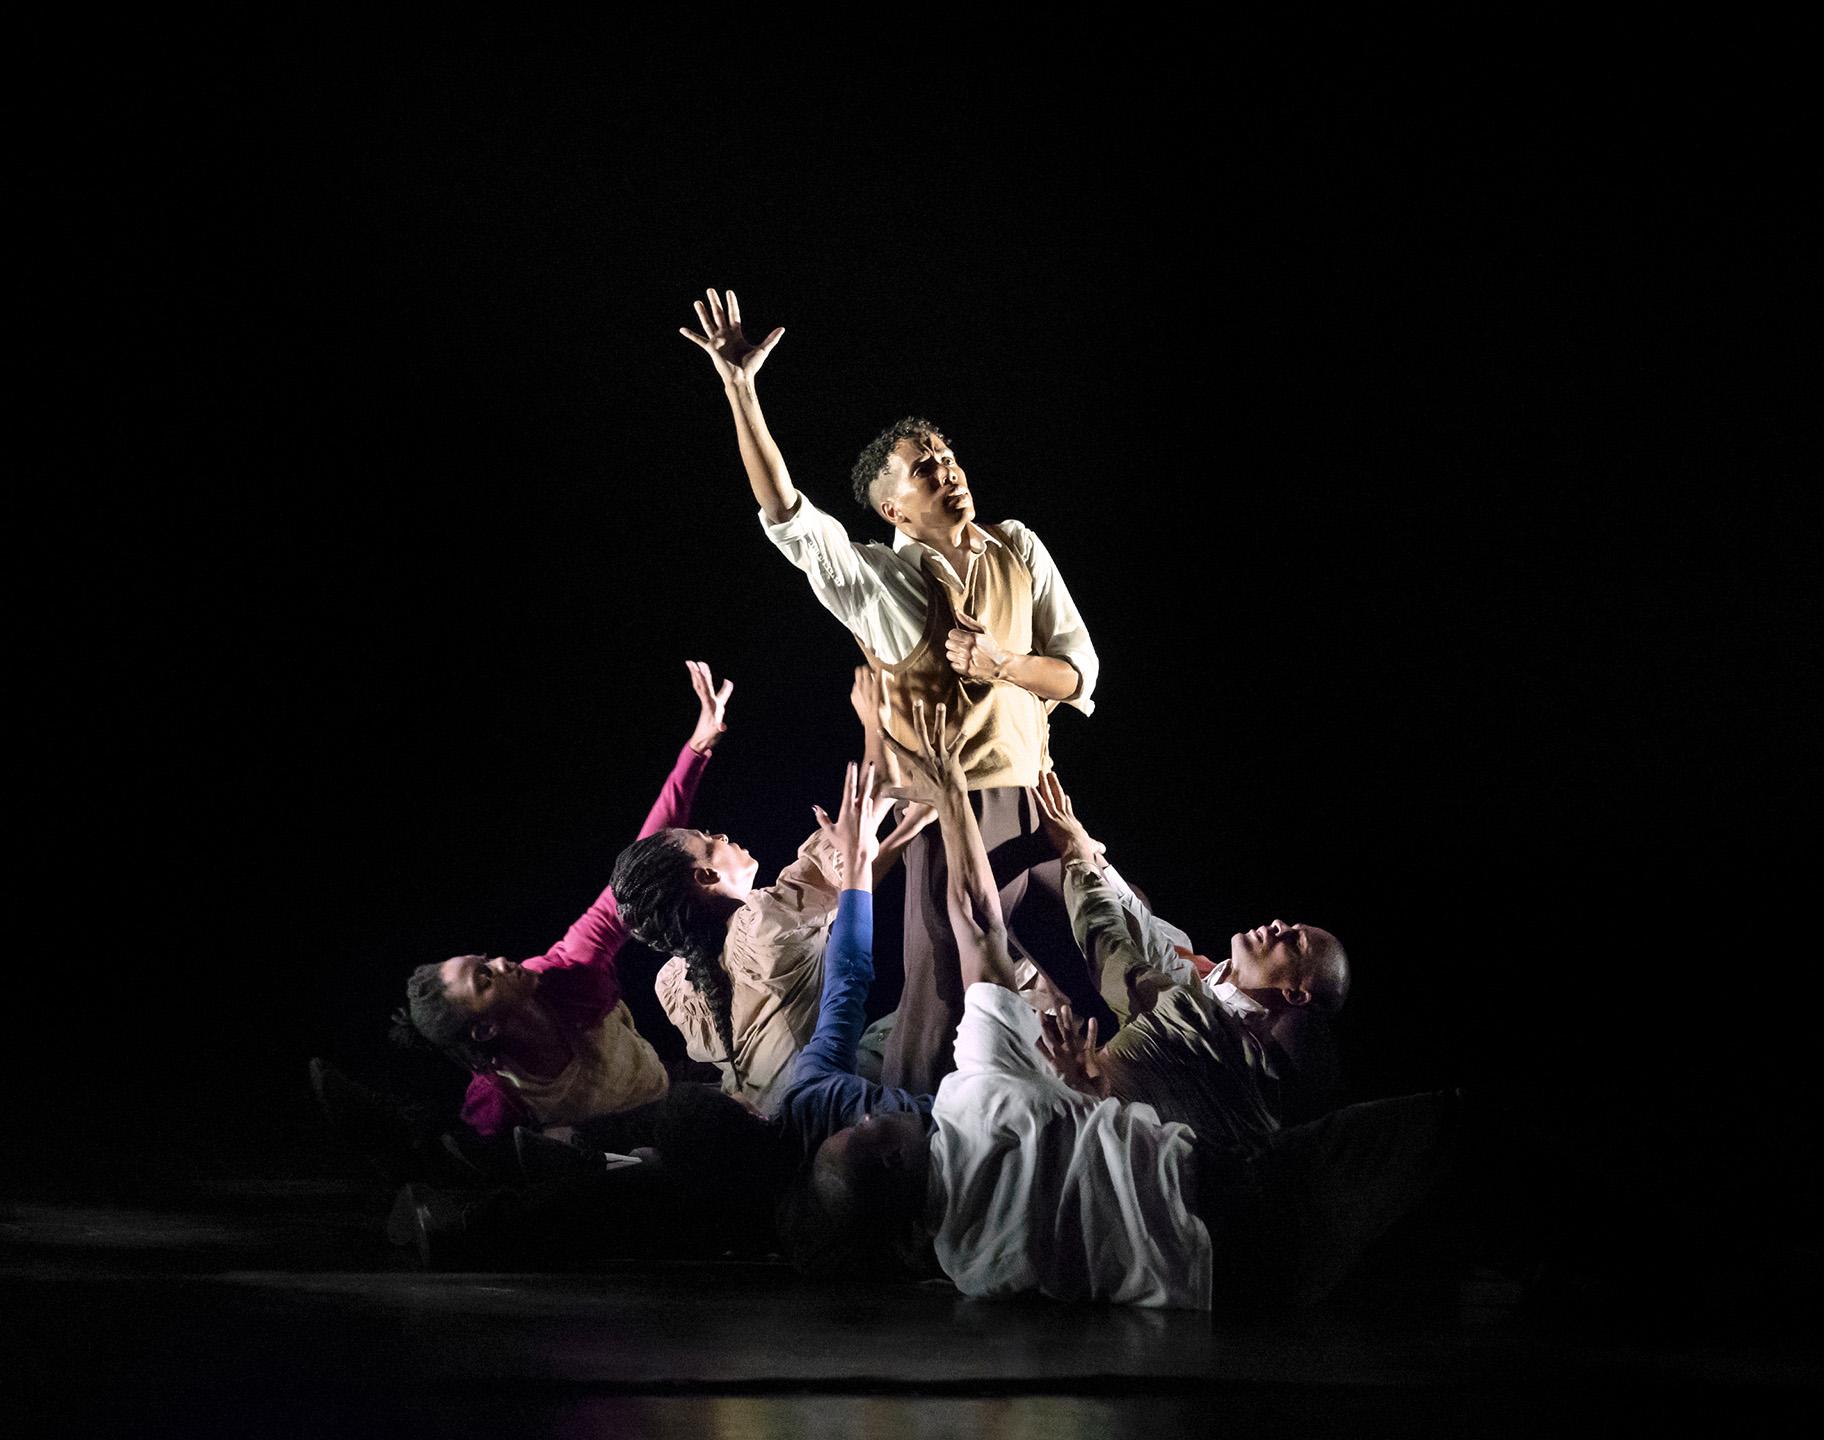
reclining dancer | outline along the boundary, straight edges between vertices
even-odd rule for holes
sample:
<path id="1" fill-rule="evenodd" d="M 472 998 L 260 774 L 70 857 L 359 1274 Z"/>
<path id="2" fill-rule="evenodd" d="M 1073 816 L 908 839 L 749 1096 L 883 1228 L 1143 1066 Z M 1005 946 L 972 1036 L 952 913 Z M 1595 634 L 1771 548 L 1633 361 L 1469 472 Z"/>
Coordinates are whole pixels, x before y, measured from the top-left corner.
<path id="1" fill-rule="evenodd" d="M 1274 1117 L 1283 1123 L 1312 1119 L 1336 1107 L 1340 1072 L 1323 1024 L 1344 1006 L 1350 983 L 1349 958 L 1335 935 L 1317 926 L 1277 920 L 1231 936 L 1228 958 L 1214 964 L 1192 950 L 1188 934 L 1160 919 L 1107 862 L 1105 847 L 1089 835 L 1055 771 L 1043 776 L 1037 791 L 1047 835 L 1064 864 L 1065 894 L 1076 936 L 1107 1003 L 1125 1026 L 1101 1051 L 1116 1096 L 1125 1100 L 1148 1100 L 1165 1117 L 1185 1119 L 1205 1134 L 1208 1129 L 1178 1107 L 1189 1097 L 1170 1088 L 1182 1082 L 1182 1067 L 1156 1065 L 1162 1047 L 1244 1063 Z"/>
<path id="2" fill-rule="evenodd" d="M 1151 1105 L 1112 1099 L 1096 1064 L 1094 1022 L 1080 1038 L 1055 1023 L 1043 1040 L 1039 1017 L 1017 996 L 993 874 L 967 798 L 958 739 L 947 737 L 943 712 L 920 741 L 926 766 L 940 778 L 939 821 L 949 864 L 948 900 L 967 988 L 954 1068 L 937 1092 L 931 1134 L 917 1113 L 877 1116 L 832 1135 L 817 1152 L 808 1186 L 832 1254 L 843 1254 L 850 1268 L 924 1250 L 967 1295 L 986 1296 L 1036 1290 L 1056 1298 L 1199 1308 L 1276 1299 L 1302 1303 L 1323 1295 L 1363 1249 L 1442 1175 L 1457 1121 L 1454 1094 L 1422 1095 L 1348 1108 L 1313 1124 L 1225 1143 L 1159 1117 Z"/>
<path id="3" fill-rule="evenodd" d="M 663 1100 L 641 1111 L 644 1149 L 638 1165 L 606 1165 L 580 1148 L 518 1137 L 528 1184 L 475 1193 L 409 1186 L 395 1209 L 403 1242 L 415 1241 L 425 1262 L 435 1268 L 513 1264 L 584 1269 L 607 1259 L 765 1252 L 775 1244 L 775 1204 L 825 1137 L 868 1114 L 905 1110 L 929 1116 L 932 1100 L 867 1082 L 854 1072 L 865 1004 L 871 981 L 872 886 L 882 844 L 877 832 L 892 808 L 891 800 L 877 793 L 875 766 L 849 764 L 835 820 L 814 806 L 826 850 L 844 881 L 822 962 L 822 996 L 814 1033 L 793 1063 L 790 1080 L 778 1091 L 776 1116 L 764 1119 L 723 1094 L 696 1085 L 675 1086 Z M 724 1197 L 739 1192 L 743 1203 L 731 1208 Z"/>
<path id="4" fill-rule="evenodd" d="M 820 825 L 770 887 L 756 888 L 757 861 L 725 835 L 680 828 L 662 829 L 636 842 L 618 856 L 610 882 L 630 928 L 641 941 L 675 956 L 659 972 L 655 989 L 667 1015 L 684 1035 L 690 1056 L 719 1066 L 725 1090 L 768 1114 L 817 1022 L 827 940 L 843 888 L 854 884 L 831 834 Z M 873 855 L 871 880 L 883 874 L 934 816 L 925 807 L 910 807 Z"/>
<path id="5" fill-rule="evenodd" d="M 667 1073 L 655 1050 L 636 1030 L 623 996 L 617 956 L 629 936 L 612 883 L 560 941 L 543 955 L 517 963 L 476 954 L 418 967 L 407 984 L 409 1022 L 424 1039 L 473 1072 L 461 1113 L 465 1125 L 485 1139 L 505 1135 L 516 1126 L 566 1126 L 633 1109 L 666 1093 Z M 733 681 L 715 687 L 708 665 L 689 660 L 687 667 L 699 705 L 698 720 L 639 833 L 643 837 L 688 822 L 696 787 L 725 728 L 724 717 Z"/>
<path id="6" fill-rule="evenodd" d="M 856 501 L 894 528 L 893 544 L 853 544 L 841 523 L 822 512 L 797 490 L 762 415 L 756 389 L 757 374 L 784 332 L 776 328 L 757 346 L 744 339 L 737 297 L 712 291 L 695 307 L 703 332 L 679 331 L 709 355 L 725 388 L 746 473 L 768 538 L 806 575 L 818 600 L 848 627 L 883 680 L 886 733 L 914 745 L 910 719 L 913 703 L 944 704 L 963 743 L 963 763 L 996 868 L 1001 902 L 1015 937 L 1028 953 L 1065 965 L 1051 980 L 1085 1014 L 1099 1017 L 1107 1034 L 1116 1026 L 1068 945 L 1059 863 L 1031 842 L 1039 823 L 1031 789 L 1049 766 L 1048 715 L 1059 701 L 1090 714 L 1099 665 L 1091 639 L 1057 567 L 1036 534 L 1016 521 L 978 525 L 970 484 L 947 438 L 929 421 L 907 417 L 885 430 L 861 453 L 852 473 Z M 894 1085 L 930 1091 L 950 1064 L 950 1040 L 964 1001 L 957 956 L 945 917 L 942 847 L 929 835 L 908 851 L 904 952 L 905 988 L 882 1076 Z"/>

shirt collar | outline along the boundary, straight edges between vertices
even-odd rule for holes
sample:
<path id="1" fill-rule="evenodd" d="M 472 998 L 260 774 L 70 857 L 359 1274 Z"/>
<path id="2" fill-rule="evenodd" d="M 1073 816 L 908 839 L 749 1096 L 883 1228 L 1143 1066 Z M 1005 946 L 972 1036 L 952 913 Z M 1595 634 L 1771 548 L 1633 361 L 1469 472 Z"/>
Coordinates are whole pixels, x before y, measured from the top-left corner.
<path id="1" fill-rule="evenodd" d="M 972 520 L 969 527 L 967 548 L 971 554 L 981 554 L 990 544 L 999 545 L 1000 541 Z M 935 549 L 895 528 L 893 532 L 892 547 L 896 553 L 902 553 L 908 549 L 915 547 L 938 558 L 942 558 Z"/>
<path id="2" fill-rule="evenodd" d="M 1239 1018 L 1245 1020 L 1267 1014 L 1267 1009 L 1228 980 L 1232 961 L 1225 959 L 1214 967 L 1204 981 L 1207 992 Z"/>

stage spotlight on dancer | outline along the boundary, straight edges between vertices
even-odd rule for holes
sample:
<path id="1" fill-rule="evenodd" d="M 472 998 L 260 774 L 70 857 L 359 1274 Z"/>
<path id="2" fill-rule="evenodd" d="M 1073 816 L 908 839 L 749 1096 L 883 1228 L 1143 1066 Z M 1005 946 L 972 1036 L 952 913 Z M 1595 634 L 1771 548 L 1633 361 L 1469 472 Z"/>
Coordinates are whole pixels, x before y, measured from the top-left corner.
<path id="1" fill-rule="evenodd" d="M 963 762 L 1013 935 L 1027 953 L 1060 970 L 1050 976 L 1057 989 L 1111 1032 L 1117 1023 L 1097 993 L 1069 937 L 1058 860 L 1035 842 L 1040 821 L 1032 788 L 1049 765 L 1049 711 L 1061 701 L 1090 714 L 1099 665 L 1087 628 L 1056 565 L 1038 536 L 1019 522 L 977 523 L 973 487 L 947 436 L 931 421 L 908 417 L 891 425 L 863 450 L 851 476 L 856 500 L 894 530 L 892 544 L 854 543 L 841 524 L 798 492 L 761 413 L 756 377 L 784 333 L 777 328 L 756 346 L 744 337 L 737 298 L 712 291 L 695 306 L 702 332 L 680 332 L 711 357 L 730 405 L 743 462 L 766 535 L 807 577 L 818 600 L 848 628 L 881 678 L 884 730 L 903 744 L 915 743 L 909 722 L 914 704 L 945 705 L 963 745 Z M 930 1091 L 950 1064 L 950 1040 L 964 1000 L 957 955 L 945 914 L 945 863 L 935 836 L 927 835 L 908 850 L 903 995 L 882 1078 L 893 1085 Z"/>

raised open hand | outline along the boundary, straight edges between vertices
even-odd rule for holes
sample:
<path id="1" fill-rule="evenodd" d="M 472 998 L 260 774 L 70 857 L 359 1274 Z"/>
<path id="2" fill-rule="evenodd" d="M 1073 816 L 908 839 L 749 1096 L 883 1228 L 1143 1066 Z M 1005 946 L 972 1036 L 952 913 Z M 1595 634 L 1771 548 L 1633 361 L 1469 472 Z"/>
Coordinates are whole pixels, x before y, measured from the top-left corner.
<path id="1" fill-rule="evenodd" d="M 700 711 L 696 726 L 688 744 L 701 753 L 708 754 L 727 729 L 724 719 L 727 704 L 733 688 L 733 679 L 725 679 L 719 689 L 715 687 L 710 669 L 705 662 L 686 660 L 686 665 L 690 675 L 692 687 L 699 700 Z"/>
<path id="2" fill-rule="evenodd" d="M 846 888 L 871 888 L 872 867 L 879 850 L 879 827 L 892 810 L 891 798 L 877 791 L 875 767 L 871 764 L 862 767 L 851 761 L 846 769 L 843 795 L 835 821 L 819 806 L 813 806 L 813 812 L 823 833 L 831 839 L 841 859 Z"/>
<path id="3" fill-rule="evenodd" d="M 726 308 L 714 288 L 707 290 L 707 303 L 698 300 L 694 305 L 702 334 L 680 326 L 679 333 L 709 354 L 724 382 L 755 376 L 784 334 L 783 327 L 774 328 L 759 345 L 751 344 L 743 334 L 738 300 L 732 290 L 726 292 Z"/>
<path id="4" fill-rule="evenodd" d="M 1068 1002 L 1060 1004 L 1057 1013 L 1044 1012 L 1040 1016 L 1042 1035 L 1038 1042 L 1040 1051 L 1068 1086 L 1095 1099 L 1108 1098 L 1109 1086 L 1097 1045 L 1097 1021 L 1093 1016 L 1081 1032 Z"/>
<path id="5" fill-rule="evenodd" d="M 881 730 L 882 690 L 879 672 L 869 665 L 856 666 L 849 701 L 865 731 L 871 733 Z"/>
<path id="6" fill-rule="evenodd" d="M 1035 789 L 1042 830 L 1058 854 L 1066 860 L 1079 859 L 1092 865 L 1100 863 L 1104 847 L 1090 836 L 1074 813 L 1074 806 L 1054 770 L 1042 774 Z"/>
<path id="7" fill-rule="evenodd" d="M 960 725 L 954 737 L 947 736 L 946 706 L 941 703 L 936 706 L 932 723 L 928 723 L 923 702 L 914 702 L 914 725 L 920 744 L 915 752 L 883 730 L 881 738 L 889 753 L 900 762 L 902 780 L 897 789 L 901 798 L 935 804 L 947 793 L 961 794 L 967 791 L 967 778 L 960 759 L 964 741 Z"/>

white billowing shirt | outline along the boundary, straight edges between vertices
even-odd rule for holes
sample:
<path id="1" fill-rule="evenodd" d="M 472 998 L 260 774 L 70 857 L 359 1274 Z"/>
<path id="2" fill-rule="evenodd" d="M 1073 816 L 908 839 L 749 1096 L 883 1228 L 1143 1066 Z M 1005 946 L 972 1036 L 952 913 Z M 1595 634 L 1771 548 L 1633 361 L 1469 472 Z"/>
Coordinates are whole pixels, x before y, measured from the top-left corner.
<path id="1" fill-rule="evenodd" d="M 853 542 L 842 525 L 800 494 L 796 510 L 777 525 L 759 515 L 766 535 L 795 566 L 805 572 L 816 597 L 886 664 L 896 664 L 908 657 L 923 636 L 927 611 L 927 582 L 920 563 L 928 557 L 939 573 L 963 589 L 969 576 L 957 576 L 948 561 L 935 550 L 895 531 L 892 545 Z M 1100 664 L 1084 622 L 1051 556 L 1037 536 L 1018 521 L 1006 520 L 999 527 L 1032 576 L 1033 652 L 1068 662 L 1081 679 L 1076 692 L 1065 702 L 1089 714 Z M 971 526 L 969 567 L 986 546 L 1001 543 L 979 526 Z"/>
<path id="2" fill-rule="evenodd" d="M 1208 1231 L 1185 1203 L 1193 1159 L 1190 1127 L 1161 1121 L 1150 1105 L 1095 1100 L 1066 1087 L 1038 1052 L 1039 1018 L 1017 994 L 1003 987 L 979 982 L 968 987 L 955 1047 L 957 1069 L 943 1080 L 936 1095 L 930 1155 L 936 1255 L 946 1274 L 968 1296 L 993 1296 L 1036 1290 L 1057 1299 L 1203 1309 L 1211 1307 L 1212 1251 Z"/>

